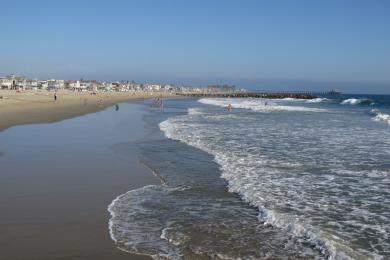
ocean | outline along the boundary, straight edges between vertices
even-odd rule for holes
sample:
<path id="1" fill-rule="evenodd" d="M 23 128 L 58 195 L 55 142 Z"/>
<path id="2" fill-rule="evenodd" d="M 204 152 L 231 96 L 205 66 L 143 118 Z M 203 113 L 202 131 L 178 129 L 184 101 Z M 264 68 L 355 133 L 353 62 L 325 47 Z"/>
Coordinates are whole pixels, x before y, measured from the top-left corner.
<path id="1" fill-rule="evenodd" d="M 111 236 L 121 250 L 151 256 L 156 259 L 262 259 L 266 258 L 347 259 L 390 259 L 390 96 L 378 95 L 345 95 L 322 97 L 312 100 L 284 99 L 279 100 L 219 98 L 187 99 L 166 99 L 164 111 L 149 107 L 143 119 L 150 132 L 149 136 L 135 144 L 140 152 L 140 161 L 161 180 L 161 185 L 152 185 L 130 191 L 117 197 L 109 207 Z M 226 109 L 229 103 L 233 108 L 231 112 Z"/>

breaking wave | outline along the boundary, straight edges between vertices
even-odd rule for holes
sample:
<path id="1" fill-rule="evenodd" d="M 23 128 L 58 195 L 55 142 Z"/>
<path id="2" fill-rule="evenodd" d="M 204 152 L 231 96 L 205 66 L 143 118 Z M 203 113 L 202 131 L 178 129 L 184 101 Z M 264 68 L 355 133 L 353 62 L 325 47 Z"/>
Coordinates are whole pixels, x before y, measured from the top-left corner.
<path id="1" fill-rule="evenodd" d="M 376 114 L 375 117 L 371 118 L 375 121 L 380 122 L 384 122 L 390 125 L 390 114 L 387 114 L 380 111 L 376 109 L 372 109 L 374 110 L 371 110 L 371 114 L 372 113 Z"/>
<path id="2" fill-rule="evenodd" d="M 297 237 L 303 238 L 313 246 L 331 259 L 351 259 L 342 252 L 338 252 L 330 241 L 320 238 L 313 230 L 309 230 L 295 219 L 286 215 L 279 214 L 263 206 L 266 202 L 264 197 L 258 196 L 252 186 L 248 184 L 254 176 L 248 175 L 241 171 L 237 172 L 238 168 L 227 162 L 232 161 L 241 161 L 240 164 L 245 162 L 238 158 L 234 154 L 228 153 L 226 154 L 213 149 L 198 138 L 192 140 L 189 136 L 185 136 L 179 129 L 181 127 L 169 119 L 159 124 L 160 128 L 168 138 L 181 141 L 207 152 L 215 156 L 215 161 L 221 166 L 222 172 L 222 177 L 229 182 L 228 188 L 230 192 L 239 194 L 244 201 L 258 208 L 259 212 L 259 220 L 265 225 L 269 225 L 280 228 L 293 234 Z M 242 170 L 245 171 L 246 167 Z"/>
<path id="3" fill-rule="evenodd" d="M 168 181 L 162 186 L 153 185 L 125 193 L 114 200 L 108 209 L 111 214 L 109 226 L 111 236 L 120 250 L 151 256 L 155 259 L 195 259 L 202 258 L 223 259 L 298 258 L 315 259 L 383 259 L 390 255 L 388 206 L 390 201 L 390 174 L 388 161 L 390 141 L 387 129 L 379 124 L 367 124 L 366 113 L 328 113 L 299 113 L 300 111 L 320 112 L 324 111 L 312 111 L 314 104 L 309 104 L 301 109 L 304 103 L 328 103 L 327 99 L 299 102 L 286 106 L 291 100 L 241 99 L 218 99 L 204 98 L 200 103 L 221 107 L 196 106 L 188 109 L 188 113 L 170 117 L 158 125 L 166 137 L 183 142 L 166 141 L 162 144 L 150 143 L 151 150 L 156 151 L 161 144 L 163 152 L 155 155 L 159 159 L 155 167 L 161 170 L 162 178 Z M 372 120 L 390 123 L 390 115 L 378 110 L 371 110 Z M 218 166 L 210 166 L 210 156 L 202 157 L 205 152 L 212 155 Z M 237 109 L 228 114 L 224 108 L 230 104 Z M 274 111 L 298 111 L 298 113 L 267 113 Z M 357 110 L 347 106 L 338 106 L 343 110 Z M 265 113 L 248 113 L 245 109 Z M 185 143 L 199 149 L 189 149 Z M 216 186 L 216 178 L 222 182 Z M 327 104 L 317 105 L 329 108 Z M 338 104 L 340 100 L 330 100 Z"/>
<path id="4" fill-rule="evenodd" d="M 229 99 L 225 98 L 204 98 L 199 100 L 200 103 L 217 106 L 222 107 L 226 107 L 230 104 L 233 108 L 248 109 L 258 112 L 265 112 L 263 113 L 278 111 L 287 111 L 308 112 L 326 112 L 326 109 L 316 108 L 312 108 L 300 106 L 290 106 L 278 104 L 266 99 L 243 99 L 233 98 Z"/>
<path id="5" fill-rule="evenodd" d="M 351 99 L 346 99 L 341 102 L 342 105 L 374 105 L 374 102 L 372 100 L 364 98 L 360 99 L 354 98 L 349 98 Z"/>
<path id="6" fill-rule="evenodd" d="M 355 196 L 366 196 L 366 191 L 368 187 L 376 190 L 381 201 L 387 201 L 388 194 L 382 189 L 387 185 L 389 172 L 385 170 L 372 170 L 360 171 L 349 169 L 345 169 L 337 164 L 348 159 L 350 155 L 342 150 L 334 151 L 334 144 L 342 142 L 347 143 L 355 141 L 347 130 L 335 140 L 331 129 L 324 128 L 324 145 L 331 147 L 319 153 L 318 147 L 305 148 L 305 153 L 296 155 L 300 160 L 287 161 L 285 155 L 278 159 L 279 153 L 284 151 L 280 147 L 292 147 L 282 145 L 293 137 L 297 140 L 303 140 L 312 134 L 310 129 L 306 128 L 302 132 L 297 129 L 293 135 L 290 128 L 284 132 L 272 122 L 266 126 L 264 121 L 260 121 L 265 128 L 260 128 L 258 124 L 248 125 L 236 131 L 232 128 L 221 127 L 222 121 L 214 121 L 215 119 L 222 120 L 228 124 L 229 118 L 236 122 L 244 119 L 237 114 L 235 119 L 229 114 L 214 115 L 206 110 L 205 114 L 199 113 L 190 117 L 182 116 L 168 119 L 160 124 L 160 128 L 168 138 L 178 140 L 212 154 L 222 170 L 222 177 L 228 181 L 228 188 L 230 192 L 239 194 L 243 200 L 259 209 L 259 219 L 266 224 L 277 227 L 305 240 L 331 259 L 350 259 L 381 258 L 381 253 L 375 249 L 380 248 L 387 238 L 386 232 L 389 219 L 378 213 L 370 212 L 369 206 L 361 206 L 354 200 Z M 364 239 L 365 236 L 377 236 L 376 242 L 370 242 L 371 251 L 361 248 L 357 248 L 350 244 L 350 240 Z M 313 162 L 312 166 L 307 162 L 303 165 L 298 162 L 304 158 L 320 162 L 326 158 L 334 160 L 334 152 L 340 156 L 330 163 L 336 167 L 326 170 Z M 265 157 L 259 150 L 259 140 L 263 141 L 266 146 L 278 145 L 271 151 L 278 151 L 271 158 Z M 234 103 L 230 100 L 216 100 L 202 99 L 200 103 L 217 105 L 223 107 L 227 102 Z M 320 175 L 309 173 L 307 167 L 319 167 Z M 346 191 L 345 185 L 351 186 L 348 192 L 352 195 L 341 198 L 337 195 Z M 340 223 L 334 218 L 335 211 L 344 220 Z M 253 103 L 243 102 L 245 107 L 254 108 Z M 263 136 L 263 134 L 274 134 L 277 130 L 279 135 L 272 136 Z M 369 138 L 375 141 L 377 136 L 373 133 Z M 383 179 L 383 183 L 378 183 L 378 178 Z M 278 139 L 276 143 L 272 142 L 272 138 Z M 260 136 L 256 135 L 254 131 L 258 131 Z M 308 187 L 304 186 L 308 183 L 312 183 Z M 329 133 L 333 138 L 327 138 Z M 211 120 L 215 123 L 206 123 Z M 294 145 L 303 145 L 299 142 Z M 382 151 L 380 156 L 385 156 Z"/>
<path id="7" fill-rule="evenodd" d="M 316 98 L 308 100 L 305 102 L 310 103 L 320 103 L 329 101 L 329 99 L 325 98 Z"/>

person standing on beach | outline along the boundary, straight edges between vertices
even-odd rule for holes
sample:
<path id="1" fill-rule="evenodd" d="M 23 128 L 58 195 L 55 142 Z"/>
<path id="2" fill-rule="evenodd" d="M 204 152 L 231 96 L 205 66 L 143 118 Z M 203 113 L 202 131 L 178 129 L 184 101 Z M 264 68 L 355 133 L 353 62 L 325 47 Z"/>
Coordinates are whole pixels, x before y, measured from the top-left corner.
<path id="1" fill-rule="evenodd" d="M 54 96 L 54 101 L 57 101 L 57 93 L 55 91 Z"/>

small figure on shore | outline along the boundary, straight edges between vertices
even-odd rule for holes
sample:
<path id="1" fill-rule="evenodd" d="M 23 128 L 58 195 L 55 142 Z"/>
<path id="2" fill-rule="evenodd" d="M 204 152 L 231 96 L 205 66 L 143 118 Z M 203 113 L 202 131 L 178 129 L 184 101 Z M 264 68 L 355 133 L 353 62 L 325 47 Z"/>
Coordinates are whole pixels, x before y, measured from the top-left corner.
<path id="1" fill-rule="evenodd" d="M 228 104 L 227 109 L 229 112 L 232 111 L 232 105 L 230 104 Z"/>
<path id="2" fill-rule="evenodd" d="M 163 106 L 163 100 L 161 96 L 160 101 L 160 107 L 162 111 L 163 109 L 164 104 Z"/>
<path id="3" fill-rule="evenodd" d="M 55 91 L 54 96 L 54 101 L 57 101 L 57 93 Z"/>
<path id="4" fill-rule="evenodd" d="M 115 111 L 118 111 L 119 109 L 119 105 L 117 103 L 115 106 Z"/>
<path id="5" fill-rule="evenodd" d="M 97 105 L 98 107 L 102 107 L 103 103 L 103 99 L 101 98 L 100 97 L 97 101 Z"/>
<path id="6" fill-rule="evenodd" d="M 163 109 L 163 100 L 161 96 L 161 98 L 159 97 L 153 99 L 153 105 L 152 103 L 151 107 L 157 107 L 155 108 L 161 107 L 159 108 Z"/>

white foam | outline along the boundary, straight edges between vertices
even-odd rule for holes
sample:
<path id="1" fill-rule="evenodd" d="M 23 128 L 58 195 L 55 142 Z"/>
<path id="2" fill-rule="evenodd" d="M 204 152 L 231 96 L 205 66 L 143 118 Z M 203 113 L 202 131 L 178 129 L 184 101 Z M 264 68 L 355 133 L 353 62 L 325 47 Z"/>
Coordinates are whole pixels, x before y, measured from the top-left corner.
<path id="1" fill-rule="evenodd" d="M 229 182 L 229 192 L 240 194 L 243 200 L 254 206 L 258 207 L 259 211 L 259 219 L 266 224 L 281 228 L 290 232 L 297 236 L 304 237 L 308 239 L 312 243 L 321 251 L 327 251 L 331 255 L 331 259 L 349 259 L 344 253 L 336 251 L 331 243 L 326 240 L 322 240 L 314 233 L 303 227 L 296 219 L 276 213 L 272 210 L 268 209 L 263 206 L 264 199 L 258 194 L 252 190 L 248 183 L 254 183 L 256 180 L 251 180 L 255 175 L 246 174 L 242 175 L 242 171 L 237 168 L 230 168 L 233 166 L 227 162 L 230 161 L 237 161 L 241 159 L 235 158 L 234 154 L 229 153 L 217 152 L 204 143 L 202 141 L 184 137 L 182 130 L 179 125 L 172 122 L 169 119 L 159 124 L 160 128 L 164 133 L 167 138 L 182 141 L 188 144 L 205 151 L 215 156 L 215 160 L 221 167 L 222 173 L 222 177 Z M 247 163 L 252 160 L 249 160 L 244 163 Z M 240 174 L 236 172 L 240 170 Z"/>
<path id="2" fill-rule="evenodd" d="M 390 115 L 388 114 L 383 113 L 379 112 L 378 111 L 376 116 L 372 118 L 375 121 L 380 122 L 384 122 L 390 125 Z"/>
<path id="3" fill-rule="evenodd" d="M 289 101 L 304 101 L 305 99 L 291 98 L 284 98 L 282 99 L 277 99 L 275 100 Z"/>
<path id="4" fill-rule="evenodd" d="M 257 130 L 261 133 L 266 129 L 274 128 L 267 134 L 279 131 L 277 136 L 278 144 L 283 144 L 286 138 L 305 138 L 310 136 L 311 127 L 292 133 L 293 129 L 289 128 L 285 136 L 274 122 L 262 128 L 255 124 L 247 133 L 244 127 L 238 132 L 225 127 L 218 127 L 222 124 L 204 126 L 186 116 L 173 117 L 159 124 L 160 128 L 168 138 L 179 140 L 214 155 L 216 162 L 221 166 L 222 177 L 228 181 L 230 192 L 240 194 L 243 199 L 252 205 L 258 207 L 260 212 L 259 218 L 266 223 L 279 227 L 305 239 L 328 253 L 331 259 L 343 259 L 365 257 L 380 258 L 380 254 L 363 250 L 354 250 L 349 245 L 349 240 L 354 239 L 355 233 L 336 232 L 340 224 L 336 222 L 328 229 L 320 228 L 309 218 L 333 211 L 340 211 L 336 214 L 348 214 L 348 210 L 343 212 L 342 207 L 348 207 L 350 203 L 349 198 L 335 197 L 322 197 L 318 200 L 311 198 L 311 189 L 316 191 L 317 187 L 334 191 L 332 194 L 341 194 L 344 190 L 343 186 L 337 183 L 354 178 L 354 182 L 349 183 L 356 192 L 369 187 L 377 189 L 382 188 L 367 182 L 371 178 L 385 178 L 389 175 L 384 171 L 375 170 L 367 171 L 346 170 L 342 168 L 333 174 L 318 176 L 298 170 L 295 174 L 293 169 L 301 166 L 288 161 L 283 156 L 274 162 L 269 158 L 263 156 L 261 151 L 252 149 L 258 147 L 258 141 L 262 140 L 268 146 L 274 145 L 271 137 L 257 138 L 255 142 L 248 143 L 256 145 L 248 148 L 248 144 L 242 144 L 246 139 L 239 139 L 240 135 L 252 134 Z M 365 141 L 357 142 L 355 137 L 349 131 L 339 132 L 335 137 L 334 130 L 328 126 L 323 128 L 325 145 L 330 147 L 328 163 L 336 166 L 346 158 L 350 158 L 350 154 L 346 153 L 343 148 L 345 144 L 352 144 L 360 149 L 364 149 Z M 202 99 L 201 103 L 223 106 L 229 102 L 234 106 L 234 99 Z M 310 160 L 323 160 L 320 154 L 309 152 L 317 147 L 307 148 L 308 154 L 298 154 L 302 158 L 313 158 Z M 295 215 L 283 211 L 286 204 L 291 206 L 299 214 Z M 378 134 L 365 132 L 366 140 L 376 140 Z M 362 209 L 360 218 L 371 217 Z M 240 106 L 246 106 L 249 104 L 241 101 Z M 228 134 L 229 140 L 222 139 Z M 305 162 L 305 166 L 310 166 L 309 162 Z M 228 141 L 229 149 L 225 148 Z M 336 159 L 333 154 L 339 154 Z M 284 166 L 287 170 L 279 169 Z M 363 228 L 367 224 L 361 223 Z M 259 101 L 253 101 L 258 105 Z M 356 216 L 347 215 L 352 218 Z M 280 168 L 275 169 L 275 165 Z M 375 213 L 375 217 L 379 216 Z"/>
<path id="5" fill-rule="evenodd" d="M 314 98 L 316 99 L 312 99 L 305 101 L 308 103 L 319 103 L 328 101 L 328 99 L 326 98 Z"/>
<path id="6" fill-rule="evenodd" d="M 153 185 L 148 185 L 141 188 L 129 191 L 115 198 L 108 207 L 111 217 L 109 221 L 109 231 L 111 238 L 115 243 L 118 249 L 130 253 L 150 256 L 154 259 L 181 259 L 180 250 L 163 237 L 164 226 L 154 215 L 159 213 L 153 208 L 146 208 L 143 203 L 150 203 L 163 197 L 164 195 L 172 190 L 163 186 Z"/>
<path id="7" fill-rule="evenodd" d="M 198 108 L 188 108 L 188 114 L 191 115 L 198 115 L 202 114 L 201 110 Z"/>
<path id="8" fill-rule="evenodd" d="M 371 100 L 363 98 L 360 99 L 356 98 L 349 98 L 351 99 L 346 99 L 341 102 L 342 105 L 361 105 L 365 104 L 367 105 L 371 105 L 374 103 Z"/>
<path id="9" fill-rule="evenodd" d="M 200 103 L 212 105 L 227 108 L 229 104 L 234 108 L 249 109 L 258 112 L 262 112 L 267 113 L 277 111 L 286 111 L 307 112 L 325 112 L 328 110 L 317 108 L 312 108 L 300 106 L 290 106 L 277 104 L 269 100 L 263 99 L 245 99 L 233 98 L 229 99 L 223 98 L 204 98 L 199 100 Z"/>

